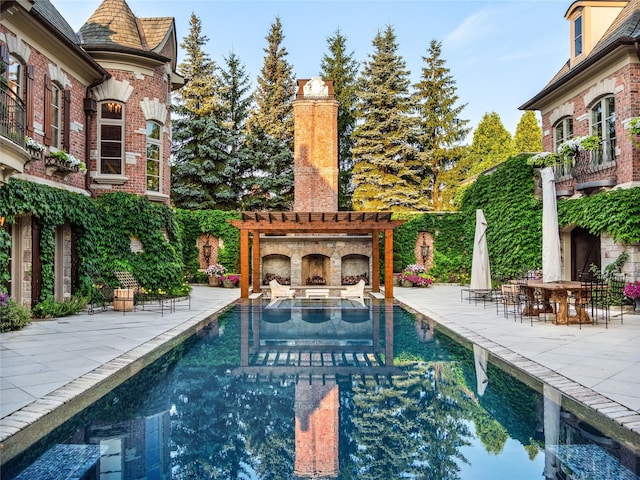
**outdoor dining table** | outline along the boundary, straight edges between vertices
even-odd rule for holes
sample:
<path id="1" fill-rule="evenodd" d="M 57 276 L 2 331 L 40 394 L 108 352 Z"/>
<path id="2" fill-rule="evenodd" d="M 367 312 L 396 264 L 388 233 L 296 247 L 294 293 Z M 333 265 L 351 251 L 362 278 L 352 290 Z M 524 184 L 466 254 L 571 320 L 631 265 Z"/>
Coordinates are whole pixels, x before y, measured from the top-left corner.
<path id="1" fill-rule="evenodd" d="M 540 290 L 543 308 L 538 311 L 523 312 L 523 314 L 538 315 L 542 312 L 553 312 L 550 301 L 557 303 L 558 307 L 556 314 L 556 324 L 586 323 L 592 323 L 589 315 L 583 306 L 582 297 L 582 285 L 580 281 L 568 281 L 544 282 L 541 280 L 530 280 L 525 284 L 521 285 L 531 301 L 530 304 L 534 304 L 535 290 Z M 576 316 L 569 315 L 569 309 L 568 302 L 569 292 L 572 292 L 576 298 Z"/>

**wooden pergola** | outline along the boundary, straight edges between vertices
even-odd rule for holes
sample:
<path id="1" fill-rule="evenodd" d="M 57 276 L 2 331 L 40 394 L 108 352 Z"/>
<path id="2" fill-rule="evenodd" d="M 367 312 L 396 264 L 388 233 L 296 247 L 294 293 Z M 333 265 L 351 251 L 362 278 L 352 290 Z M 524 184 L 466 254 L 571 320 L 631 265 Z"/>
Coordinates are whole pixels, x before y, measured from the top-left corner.
<path id="1" fill-rule="evenodd" d="M 357 212 L 342 211 L 338 212 L 242 212 L 242 219 L 228 221 L 240 230 L 240 278 L 241 298 L 248 298 L 250 281 L 249 276 L 249 241 L 252 236 L 252 275 L 251 282 L 254 292 L 260 291 L 261 282 L 260 261 L 260 234 L 284 235 L 289 234 L 350 234 L 371 235 L 372 261 L 371 287 L 373 292 L 380 292 L 380 252 L 378 240 L 380 233 L 384 232 L 385 243 L 384 254 L 384 270 L 385 298 L 389 299 L 393 298 L 393 230 L 405 222 L 401 220 L 391 220 L 391 212 Z"/>

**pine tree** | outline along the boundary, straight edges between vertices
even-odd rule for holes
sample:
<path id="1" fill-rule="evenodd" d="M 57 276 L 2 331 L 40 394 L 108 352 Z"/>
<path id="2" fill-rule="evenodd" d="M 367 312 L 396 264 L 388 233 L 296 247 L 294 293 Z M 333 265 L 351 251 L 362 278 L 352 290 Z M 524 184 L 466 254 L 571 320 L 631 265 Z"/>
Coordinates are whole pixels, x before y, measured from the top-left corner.
<path id="1" fill-rule="evenodd" d="M 255 109 L 251 112 L 247 121 L 249 150 L 246 191 L 242 200 L 242 208 L 247 210 L 264 209 L 289 209 L 293 200 L 293 145 L 294 121 L 292 104 L 295 92 L 295 82 L 292 75 L 292 68 L 286 60 L 287 52 L 282 43 L 284 37 L 279 17 L 277 17 L 266 38 L 268 45 L 264 50 L 266 54 L 255 94 Z"/>
<path id="2" fill-rule="evenodd" d="M 468 120 L 461 119 L 460 115 L 466 104 L 457 106 L 457 98 L 455 81 L 441 56 L 441 43 L 432 39 L 428 51 L 428 57 L 423 57 L 424 65 L 421 80 L 415 86 L 415 99 L 420 124 L 417 139 L 420 159 L 422 168 L 423 190 L 427 196 L 432 198 L 433 210 L 447 209 L 442 204 L 442 190 L 447 186 L 447 174 L 465 153 L 465 148 L 460 144 L 471 130 L 467 128 Z"/>
<path id="3" fill-rule="evenodd" d="M 288 52 L 282 44 L 285 37 L 283 33 L 280 18 L 276 17 L 275 21 L 271 26 L 270 32 L 265 38 L 269 44 L 264 50 L 265 54 L 264 61 L 260 74 L 257 79 L 258 84 L 254 97 L 256 104 L 256 108 L 252 113 L 249 120 L 249 128 L 259 127 L 262 131 L 278 140 L 288 142 L 293 152 L 293 142 L 294 122 L 292 102 L 294 98 L 296 86 L 292 73 L 292 67 L 287 61 Z"/>
<path id="4" fill-rule="evenodd" d="M 517 125 L 514 137 L 514 153 L 540 152 L 543 150 L 542 137 L 542 131 L 535 114 L 534 111 L 525 111 L 521 117 L 519 122 Z"/>
<path id="5" fill-rule="evenodd" d="M 505 128 L 499 116 L 496 112 L 490 112 L 485 114 L 474 132 L 472 141 L 466 161 L 467 171 L 468 175 L 474 175 L 490 168 L 502 162 L 514 154 L 513 144 L 511 135 Z"/>
<path id="6" fill-rule="evenodd" d="M 419 163 L 416 150 L 413 145 L 416 128 L 416 116 L 411 114 L 414 109 L 409 91 L 410 81 L 405 62 L 397 52 L 396 37 L 392 27 L 388 26 L 384 32 L 378 32 L 373 42 L 374 52 L 365 63 L 359 82 L 356 116 L 358 123 L 353 135 L 354 141 L 352 152 L 355 163 L 353 170 L 353 209 L 358 210 L 383 211 L 400 211 L 426 208 L 426 202 L 420 195 Z"/>
<path id="7" fill-rule="evenodd" d="M 247 148 L 245 131 L 252 100 L 250 93 L 250 81 L 244 66 L 236 54 L 232 52 L 224 58 L 226 67 L 220 70 L 220 116 L 223 126 L 228 132 L 229 143 L 226 147 L 230 157 L 230 161 L 227 166 L 228 172 L 233 178 L 230 186 L 234 193 L 234 199 L 236 208 L 240 206 L 241 199 L 246 189 L 246 181 L 251 168 L 249 153 L 249 149 Z"/>
<path id="8" fill-rule="evenodd" d="M 321 77 L 333 80 L 334 92 L 339 103 L 338 112 L 338 154 L 339 176 L 339 208 L 343 210 L 350 210 L 353 191 L 351 183 L 353 163 L 351 152 L 353 141 L 351 136 L 355 126 L 356 83 L 358 68 L 358 64 L 354 57 L 354 52 L 347 53 L 346 43 L 347 39 L 338 29 L 333 35 L 328 37 L 327 41 L 329 53 L 324 55 L 321 64 Z"/>
<path id="9" fill-rule="evenodd" d="M 227 209 L 236 208 L 235 195 L 230 186 L 232 176 L 228 166 L 230 158 L 227 148 L 229 137 L 220 120 L 220 99 L 218 95 L 219 84 L 216 75 L 217 66 L 202 49 L 209 39 L 202 33 L 201 21 L 193 12 L 190 19 L 190 29 L 181 46 L 186 52 L 185 61 L 179 65 L 179 70 L 188 80 L 187 85 L 178 92 L 177 118 L 173 124 L 173 144 L 174 164 L 172 168 L 172 190 L 171 194 L 174 205 L 181 208 L 196 209 L 212 208 Z"/>

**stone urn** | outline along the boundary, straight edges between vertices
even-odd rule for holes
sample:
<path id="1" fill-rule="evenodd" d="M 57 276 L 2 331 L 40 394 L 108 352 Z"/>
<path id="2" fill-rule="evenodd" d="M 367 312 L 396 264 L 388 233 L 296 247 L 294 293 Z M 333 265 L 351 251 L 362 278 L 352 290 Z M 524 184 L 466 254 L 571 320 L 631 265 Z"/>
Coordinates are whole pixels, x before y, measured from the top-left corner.
<path id="1" fill-rule="evenodd" d="M 223 280 L 222 282 L 222 286 L 225 288 L 234 288 L 236 283 L 230 280 Z"/>
<path id="2" fill-rule="evenodd" d="M 409 288 L 415 286 L 412 284 L 414 283 L 410 281 L 405 279 L 406 280 L 402 280 L 401 285 L 402 287 Z"/>

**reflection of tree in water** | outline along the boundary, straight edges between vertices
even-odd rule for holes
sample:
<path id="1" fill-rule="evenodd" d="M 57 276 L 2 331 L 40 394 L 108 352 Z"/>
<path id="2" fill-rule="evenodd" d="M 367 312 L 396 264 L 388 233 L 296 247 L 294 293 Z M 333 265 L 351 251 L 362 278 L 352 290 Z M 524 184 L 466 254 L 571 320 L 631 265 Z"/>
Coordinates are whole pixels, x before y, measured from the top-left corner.
<path id="1" fill-rule="evenodd" d="M 450 380 L 453 376 L 450 364 L 419 364 L 409 370 L 407 377 L 396 377 L 393 381 L 393 386 L 353 384 L 351 397 L 353 430 L 351 434 L 358 447 L 351 452 L 352 462 L 351 467 L 354 478 L 359 474 L 360 478 L 375 479 L 399 478 L 406 476 L 413 478 L 438 480 L 457 479 L 459 470 L 456 459 L 465 461 L 458 449 L 468 443 L 469 432 L 464 422 L 463 405 L 467 400 Z"/>
<path id="2" fill-rule="evenodd" d="M 261 479 L 277 479 L 290 478 L 293 470 L 294 440 L 293 386 L 285 387 L 268 383 L 248 383 L 225 375 L 225 371 L 239 356 L 239 321 L 226 321 L 220 337 L 207 339 L 198 344 L 181 362 L 173 373 L 171 380 L 172 403 L 176 406 L 172 416 L 172 431 L 171 448 L 174 453 L 173 463 L 177 470 L 173 478 L 181 479 L 206 478 L 218 479 L 240 478 L 244 475 L 253 476 L 252 471 Z"/>

